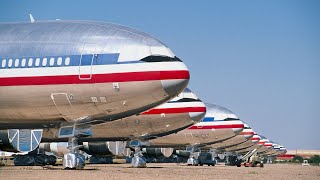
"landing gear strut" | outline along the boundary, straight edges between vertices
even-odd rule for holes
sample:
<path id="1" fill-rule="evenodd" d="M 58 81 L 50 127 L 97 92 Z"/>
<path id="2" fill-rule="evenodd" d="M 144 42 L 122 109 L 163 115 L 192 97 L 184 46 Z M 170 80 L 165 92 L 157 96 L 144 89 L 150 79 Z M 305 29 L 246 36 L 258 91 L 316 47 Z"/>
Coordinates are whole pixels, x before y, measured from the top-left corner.
<path id="1" fill-rule="evenodd" d="M 70 138 L 69 137 L 68 143 L 68 147 L 69 153 L 65 154 L 63 160 L 63 165 L 65 169 L 83 169 L 85 165 L 85 157 L 79 150 L 80 147 L 78 143 L 76 138 L 74 137 Z"/>
<path id="2" fill-rule="evenodd" d="M 129 146 L 135 150 L 134 155 L 133 155 L 131 163 L 132 167 L 139 168 L 146 167 L 146 162 L 143 158 L 143 155 L 141 149 L 142 146 L 148 146 L 151 144 L 147 141 L 134 140 L 129 142 Z"/>
<path id="3" fill-rule="evenodd" d="M 196 166 L 198 165 L 198 161 L 196 157 L 195 147 L 194 149 L 194 147 L 191 147 L 187 148 L 187 151 L 191 152 L 190 153 L 189 157 L 187 161 L 187 165 L 191 165 Z"/>
<path id="4" fill-rule="evenodd" d="M 135 152 L 131 162 L 132 166 L 133 167 L 137 168 L 138 167 L 146 167 L 146 161 L 142 158 L 143 156 L 141 150 L 142 149 L 138 146 L 137 146 L 135 147 L 134 148 Z"/>

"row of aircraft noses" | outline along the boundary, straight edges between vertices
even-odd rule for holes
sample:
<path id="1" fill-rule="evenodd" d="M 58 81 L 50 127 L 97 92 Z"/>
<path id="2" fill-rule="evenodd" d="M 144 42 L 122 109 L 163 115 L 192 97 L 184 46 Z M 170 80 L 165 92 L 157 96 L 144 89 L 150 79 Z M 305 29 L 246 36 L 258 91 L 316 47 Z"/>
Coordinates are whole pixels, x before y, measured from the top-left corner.
<path id="1" fill-rule="evenodd" d="M 276 150 L 285 152 L 285 147 L 284 149 L 283 145 L 281 149 L 279 144 L 269 142 L 269 140 L 263 137 L 263 138 L 257 134 L 246 124 L 243 121 L 239 120 L 233 120 L 231 121 L 227 118 L 221 121 L 212 121 L 211 123 L 212 125 L 212 129 L 217 129 L 221 128 L 228 129 L 228 128 L 232 129 L 233 133 L 237 135 L 243 136 L 246 140 L 250 140 L 253 144 L 256 144 L 261 147 L 262 146 L 269 148 L 271 148 L 271 147 Z M 201 122 L 191 127 L 196 127 L 200 125 L 202 128 L 204 120 L 206 123 L 210 123 L 210 121 L 206 121 L 205 119 L 209 119 L 210 115 L 206 114 L 204 119 L 202 119 L 201 118 Z M 213 109 L 209 103 L 205 105 L 209 106 L 208 111 L 210 111 Z M 219 114 L 215 114 L 215 116 L 219 117 Z M 234 127 L 238 125 L 241 125 L 237 127 Z M 228 114 L 228 112 L 225 113 Z M 232 124 L 229 123 L 232 122 Z"/>
<path id="2" fill-rule="evenodd" d="M 262 146 L 283 150 L 281 146 L 276 144 L 257 134 L 231 111 L 219 106 L 202 102 L 192 91 L 187 88 L 190 78 L 190 74 L 186 65 L 178 58 L 172 52 L 168 47 L 155 38 L 145 33 L 126 27 L 109 23 L 80 21 L 44 21 L 46 22 L 0 24 L 0 41 L 11 42 L 7 47 L 0 48 L 0 61 L 2 65 L 0 73 L 0 90 L 6 94 L 0 94 L 0 130 L 14 129 L 38 128 L 59 127 L 58 134 L 53 137 L 51 133 L 57 133 L 56 129 L 52 128 L 52 132 L 43 135 L 44 139 L 57 141 L 56 137 L 65 137 L 74 136 L 74 134 L 63 134 L 63 129 L 71 124 L 82 128 L 81 124 L 90 125 L 94 133 L 90 135 L 94 138 L 107 139 L 120 138 L 134 140 L 158 135 L 160 137 L 150 141 L 155 144 L 176 138 L 172 143 L 181 143 L 186 140 L 184 144 L 198 144 L 202 143 L 207 146 L 213 145 L 218 142 L 227 147 L 229 141 L 236 145 L 236 140 L 250 141 Z M 37 58 L 38 66 L 25 66 L 27 57 L 28 59 Z M 67 63 L 55 64 L 54 56 L 61 60 L 67 57 Z M 16 66 L 12 66 L 13 60 L 10 60 L 10 66 L 6 65 L 6 59 L 16 59 Z M 110 134 L 106 131 L 100 131 L 98 125 L 110 129 Z M 167 136 L 163 129 L 174 133 Z M 19 66 L 19 59 L 23 60 L 23 66 Z M 137 128 L 131 131 L 126 131 L 126 128 Z M 119 121 L 127 122 L 118 126 Z M 112 125 L 120 128 L 112 130 Z M 190 138 L 196 142 L 189 143 Z M 47 63 L 50 57 L 52 63 Z M 175 122 L 169 119 L 175 117 Z M 125 123 L 131 126 L 125 127 Z M 145 125 L 142 129 L 139 125 Z M 45 55 L 40 58 L 39 54 Z"/>

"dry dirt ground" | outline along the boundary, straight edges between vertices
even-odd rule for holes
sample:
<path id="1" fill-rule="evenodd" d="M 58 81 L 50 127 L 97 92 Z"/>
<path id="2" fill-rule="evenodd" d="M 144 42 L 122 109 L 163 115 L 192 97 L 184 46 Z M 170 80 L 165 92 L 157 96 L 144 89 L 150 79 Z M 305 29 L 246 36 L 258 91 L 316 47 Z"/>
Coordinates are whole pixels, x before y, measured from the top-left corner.
<path id="1" fill-rule="evenodd" d="M 202 166 L 189 166 L 182 164 L 148 164 L 148 168 L 131 168 L 129 164 L 110 164 L 108 165 L 86 165 L 85 170 L 63 170 L 61 166 L 36 167 L 12 166 L 0 167 L 0 180 L 23 179 L 55 180 L 70 179 L 84 179 L 88 180 L 109 179 L 120 179 L 129 180 L 133 179 L 146 180 L 154 180 L 159 179 L 163 180 L 176 179 L 193 179 L 197 180 L 202 179 L 280 179 L 287 179 L 291 180 L 296 179 L 315 179 L 320 180 L 320 166 L 314 166 L 302 167 L 301 165 L 283 164 L 266 164 L 264 168 L 254 167 L 233 167 L 221 165 L 218 165 L 214 167 Z"/>

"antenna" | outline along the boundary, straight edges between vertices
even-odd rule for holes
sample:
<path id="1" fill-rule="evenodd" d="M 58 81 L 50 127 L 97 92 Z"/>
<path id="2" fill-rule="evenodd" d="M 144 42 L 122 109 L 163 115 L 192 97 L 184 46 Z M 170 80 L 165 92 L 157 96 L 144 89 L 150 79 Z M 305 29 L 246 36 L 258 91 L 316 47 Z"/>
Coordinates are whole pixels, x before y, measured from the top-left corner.
<path id="1" fill-rule="evenodd" d="M 29 14 L 30 20 L 32 24 L 33 22 L 34 24 L 35 20 L 32 15 L 33 14 Z"/>

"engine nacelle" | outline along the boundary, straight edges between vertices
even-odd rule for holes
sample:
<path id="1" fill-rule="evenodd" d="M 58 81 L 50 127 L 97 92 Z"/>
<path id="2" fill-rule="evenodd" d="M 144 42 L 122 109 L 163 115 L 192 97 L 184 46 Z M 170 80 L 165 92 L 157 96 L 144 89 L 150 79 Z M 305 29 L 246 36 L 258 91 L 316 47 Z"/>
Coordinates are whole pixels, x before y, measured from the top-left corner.
<path id="1" fill-rule="evenodd" d="M 143 148 L 142 151 L 143 153 L 151 156 L 158 157 L 164 156 L 165 157 L 169 157 L 173 154 L 174 148 Z"/>
<path id="2" fill-rule="evenodd" d="M 67 142 L 54 142 L 50 143 L 40 143 L 39 148 L 40 151 L 43 152 L 50 152 L 54 154 L 54 155 L 59 157 L 63 157 L 65 153 L 66 154 L 70 152 L 69 151 L 68 148 L 67 150 L 68 144 Z"/>
<path id="3" fill-rule="evenodd" d="M 83 150 L 87 153 L 91 155 L 109 155 L 124 156 L 127 143 L 125 142 L 119 141 L 116 141 L 112 142 L 84 142 L 83 145 L 84 145 Z"/>
<path id="4" fill-rule="evenodd" d="M 124 156 L 124 154 L 126 146 L 126 142 L 118 141 L 114 142 L 83 142 L 83 147 L 80 149 L 91 155 L 109 155 Z M 63 157 L 63 155 L 68 153 L 70 151 L 66 148 L 68 147 L 68 143 L 66 142 L 53 142 L 51 143 L 41 143 L 39 147 L 40 151 L 51 152 L 55 155 L 59 157 Z"/>
<path id="5" fill-rule="evenodd" d="M 36 149 L 39 145 L 41 141 L 43 129 L 10 129 L 8 130 L 0 130 L 0 150 L 10 152 L 30 152 Z"/>
<path id="6" fill-rule="evenodd" d="M 190 157 L 191 153 L 190 151 L 182 150 L 175 150 L 175 155 L 179 156 L 180 157 Z"/>

